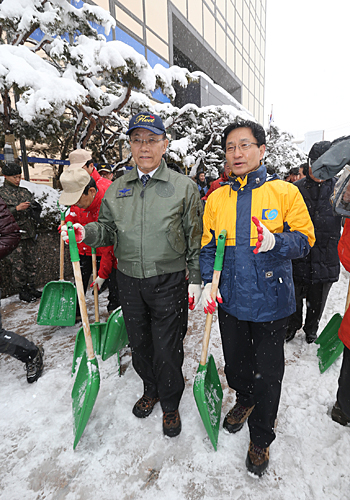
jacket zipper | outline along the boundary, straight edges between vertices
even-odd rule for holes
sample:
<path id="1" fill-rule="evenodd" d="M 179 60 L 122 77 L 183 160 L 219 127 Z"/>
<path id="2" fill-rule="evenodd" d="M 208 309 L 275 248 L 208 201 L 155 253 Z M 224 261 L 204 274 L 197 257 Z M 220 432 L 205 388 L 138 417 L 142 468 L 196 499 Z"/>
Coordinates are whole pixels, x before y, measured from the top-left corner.
<path id="1" fill-rule="evenodd" d="M 144 232 L 144 217 L 145 205 L 144 201 L 145 191 L 146 185 L 144 188 L 143 186 L 141 193 L 140 192 L 140 196 L 142 199 L 142 209 L 141 228 L 141 268 L 143 277 L 145 277 L 144 266 L 143 250 Z"/>

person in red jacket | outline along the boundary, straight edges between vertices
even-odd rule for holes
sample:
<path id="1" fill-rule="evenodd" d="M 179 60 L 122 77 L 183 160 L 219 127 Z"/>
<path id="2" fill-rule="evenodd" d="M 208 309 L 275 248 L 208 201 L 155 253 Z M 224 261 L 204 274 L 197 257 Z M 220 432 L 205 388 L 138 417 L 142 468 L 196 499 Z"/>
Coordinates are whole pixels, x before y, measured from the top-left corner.
<path id="1" fill-rule="evenodd" d="M 90 222 L 94 222 L 98 220 L 99 212 L 102 199 L 106 191 L 113 182 L 100 176 L 96 170 L 90 153 L 85 150 L 75 150 L 69 155 L 70 165 L 61 175 L 60 180 L 63 190 L 60 199 L 60 203 L 64 205 L 70 205 L 70 213 L 66 216 L 65 221 L 85 225 Z M 113 246 L 107 247 L 100 247 L 96 249 L 98 268 L 98 276 L 95 281 L 100 291 L 105 280 L 108 280 L 109 295 L 107 309 L 110 313 L 120 305 L 116 277 L 117 260 L 114 255 Z M 91 247 L 83 243 L 79 243 L 78 246 L 83 283 L 85 292 L 86 292 L 92 271 L 92 266 Z M 79 311 L 77 307 L 77 321 L 81 320 Z M 71 196 L 76 189 L 76 195 Z M 73 199 L 74 205 L 71 205 Z"/>
<path id="2" fill-rule="evenodd" d="M 338 333 L 340 339 L 344 345 L 343 358 L 340 375 L 338 382 L 337 400 L 332 409 L 331 416 L 332 420 L 342 425 L 347 425 L 350 421 L 350 336 L 350 308 L 348 308 L 341 323 Z M 338 252 L 340 260 L 346 270 L 350 273 L 350 220 L 346 219 L 344 229 L 338 245 Z"/>
<path id="3" fill-rule="evenodd" d="M 228 166 L 227 162 L 225 162 L 224 167 L 224 171 L 219 178 L 212 182 L 211 186 L 210 187 L 205 196 L 201 198 L 204 201 L 206 201 L 208 197 L 212 192 L 221 187 L 221 183 L 226 182 L 228 182 L 228 177 L 231 171 L 229 167 Z"/>

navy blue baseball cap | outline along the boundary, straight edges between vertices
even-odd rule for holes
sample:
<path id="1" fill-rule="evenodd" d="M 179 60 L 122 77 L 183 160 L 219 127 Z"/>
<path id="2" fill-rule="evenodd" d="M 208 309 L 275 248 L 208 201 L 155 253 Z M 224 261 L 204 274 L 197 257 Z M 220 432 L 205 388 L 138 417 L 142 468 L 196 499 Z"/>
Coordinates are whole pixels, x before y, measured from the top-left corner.
<path id="1" fill-rule="evenodd" d="M 129 128 L 127 132 L 126 132 L 128 136 L 134 129 L 139 128 L 143 128 L 149 130 L 155 134 L 160 135 L 165 133 L 165 129 L 161 118 L 157 115 L 146 112 L 140 112 L 131 118 L 129 124 Z"/>

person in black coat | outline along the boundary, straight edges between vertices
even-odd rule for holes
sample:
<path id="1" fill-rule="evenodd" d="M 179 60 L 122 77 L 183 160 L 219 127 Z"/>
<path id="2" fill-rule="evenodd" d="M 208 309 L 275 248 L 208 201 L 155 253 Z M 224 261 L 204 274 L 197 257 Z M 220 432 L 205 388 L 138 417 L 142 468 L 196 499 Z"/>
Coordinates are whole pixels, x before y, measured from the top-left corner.
<path id="1" fill-rule="evenodd" d="M 313 145 L 309 153 L 309 168 L 306 173 L 306 177 L 295 182 L 303 197 L 314 225 L 316 241 L 309 254 L 304 258 L 293 260 L 293 275 L 296 299 L 296 311 L 289 319 L 286 337 L 287 342 L 293 339 L 297 331 L 303 327 L 306 337 L 307 343 L 313 343 L 317 338 L 317 332 L 319 324 L 331 286 L 339 279 L 340 266 L 337 248 L 341 229 L 341 217 L 333 216 L 332 210 L 329 199 L 333 192 L 336 179 L 332 178 L 325 181 L 315 178 L 312 173 L 311 166 L 314 161 L 329 149 L 331 143 L 327 141 L 321 141 Z M 303 326 L 303 299 L 306 299 L 306 318 Z"/>
<path id="2" fill-rule="evenodd" d="M 28 383 L 34 382 L 41 376 L 43 369 L 43 357 L 44 351 L 42 347 L 37 347 L 34 343 L 19 335 L 13 332 L 5 330 L 2 326 L 1 311 L 0 313 L 0 352 L 11 356 L 21 361 L 26 364 L 27 378 Z M 10 211 L 0 196 L 0 259 L 4 258 L 12 252 L 18 245 L 21 239 L 19 227 Z M 0 299 L 1 297 L 1 289 L 0 291 Z"/>

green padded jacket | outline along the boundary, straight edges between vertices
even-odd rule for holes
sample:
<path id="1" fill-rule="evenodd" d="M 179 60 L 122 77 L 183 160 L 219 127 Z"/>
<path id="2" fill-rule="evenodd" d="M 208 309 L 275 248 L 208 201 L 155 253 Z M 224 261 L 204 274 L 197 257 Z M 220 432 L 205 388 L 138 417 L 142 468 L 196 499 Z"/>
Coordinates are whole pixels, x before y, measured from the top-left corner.
<path id="1" fill-rule="evenodd" d="M 126 275 L 141 279 L 184 270 L 187 266 L 189 273 L 189 283 L 200 284 L 199 255 L 202 230 L 202 206 L 196 184 L 191 179 L 168 168 L 163 158 L 160 165 L 144 189 L 135 166 L 130 172 L 114 181 L 105 194 L 101 204 L 98 221 L 86 225 L 84 242 L 93 247 L 107 246 L 113 244 L 115 255 L 118 260 L 118 269 Z"/>

